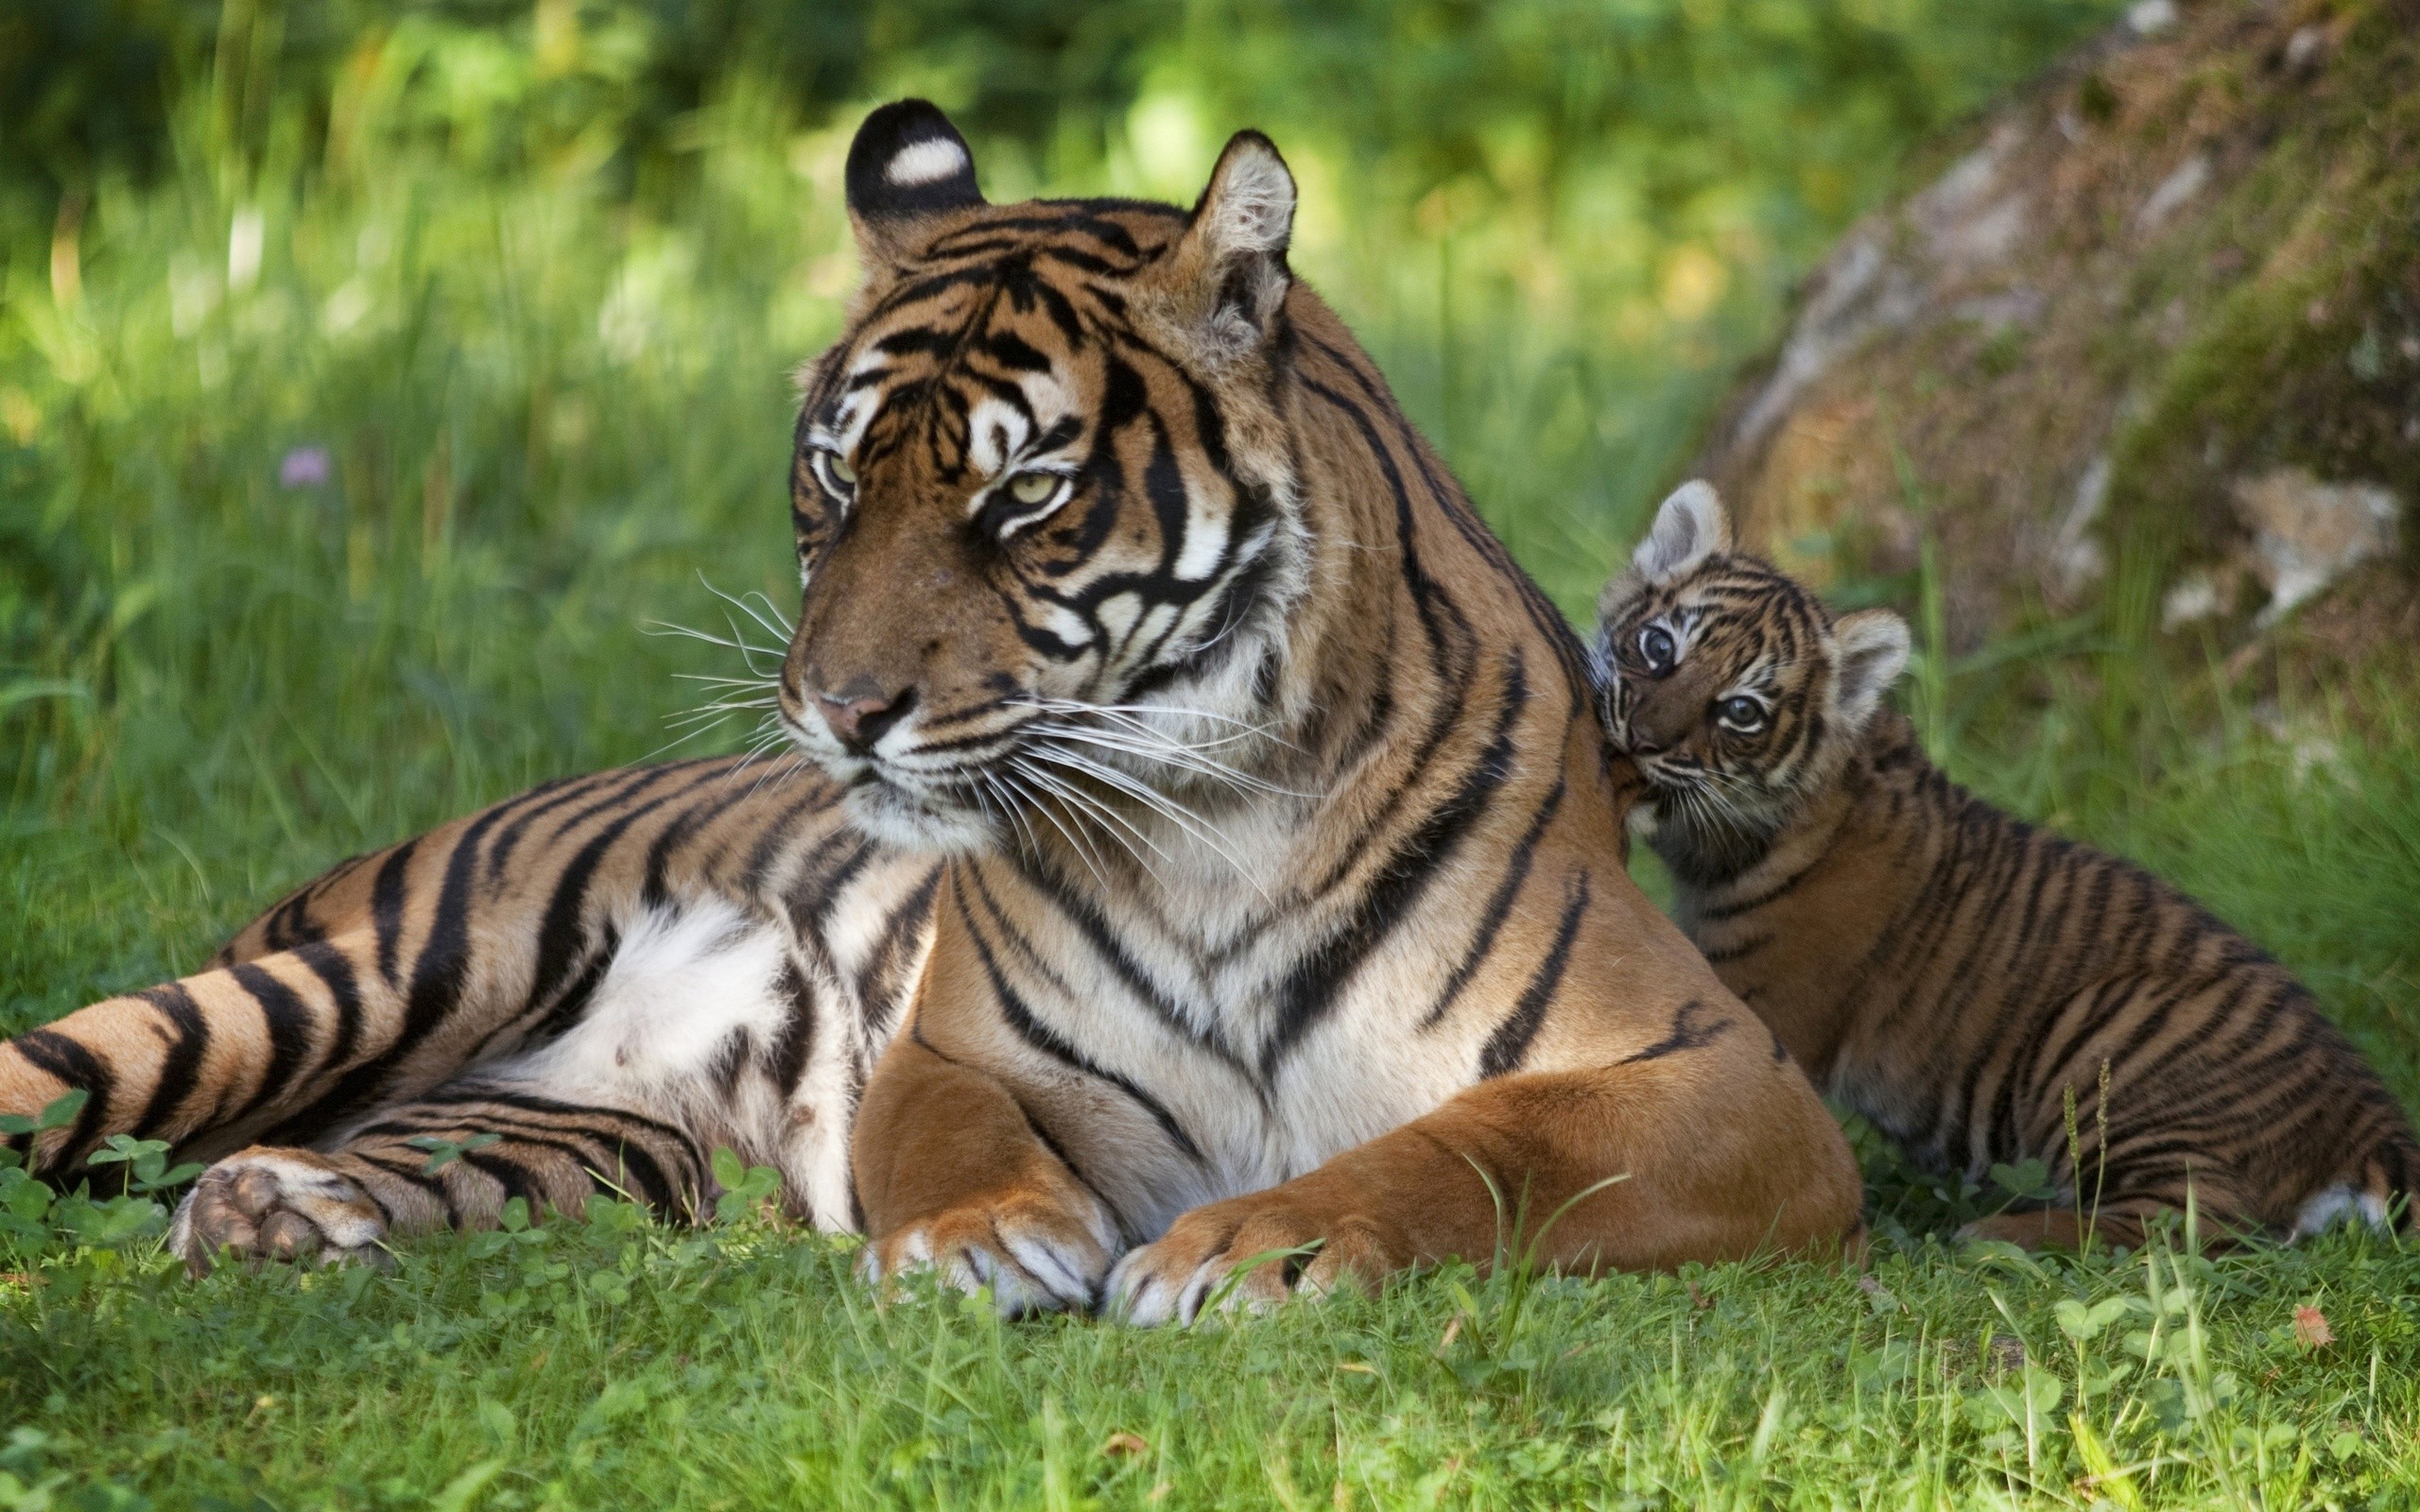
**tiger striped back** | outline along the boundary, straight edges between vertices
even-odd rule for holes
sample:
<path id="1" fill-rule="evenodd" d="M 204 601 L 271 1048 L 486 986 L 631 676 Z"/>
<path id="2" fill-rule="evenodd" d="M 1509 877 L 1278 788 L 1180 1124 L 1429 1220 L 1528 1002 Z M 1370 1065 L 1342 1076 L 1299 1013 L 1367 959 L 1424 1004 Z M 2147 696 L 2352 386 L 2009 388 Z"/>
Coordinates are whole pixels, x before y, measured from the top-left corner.
<path id="1" fill-rule="evenodd" d="M 1721 506 L 1703 483 L 1669 500 L 1630 569 L 1605 590 L 1598 647 L 1603 719 L 1644 782 L 1638 822 L 1676 879 L 1679 919 L 1725 982 L 1772 1026 L 1816 1079 L 1931 1169 L 1982 1178 L 1993 1164 L 2042 1160 L 2062 1196 L 2048 1211 L 2011 1214 L 1974 1227 L 1996 1237 L 2072 1243 L 2095 1217 L 2106 1237 L 2138 1243 L 2146 1218 L 2193 1198 L 2206 1227 L 2300 1235 L 2349 1213 L 2379 1225 L 2408 1197 L 2420 1160 L 2408 1121 L 2375 1074 L 2283 968 L 2180 892 L 2134 865 L 2014 819 L 1949 782 L 1927 758 L 1908 721 L 1881 703 L 1909 654 L 1906 628 L 1885 610 L 1835 616 L 1809 592 L 1755 558 L 1732 551 Z"/>
<path id="2" fill-rule="evenodd" d="M 1113 199 L 990 205 L 965 143 L 937 109 L 908 100 L 871 115 L 844 174 L 865 279 L 840 337 L 807 369 L 789 485 L 803 595 L 787 659 L 765 693 L 799 758 L 761 783 L 727 762 L 613 773 L 528 794 L 335 873 L 270 912 L 214 971 L 86 1010 L 0 1050 L 0 1111 L 28 1111 L 71 1087 L 95 1093 L 83 1121 L 33 1145 L 44 1171 L 71 1176 L 105 1135 L 132 1127 L 220 1159 L 179 1212 L 176 1245 L 198 1266 L 220 1252 L 361 1257 L 412 1228 L 493 1222 L 510 1197 L 573 1209 L 601 1181 L 687 1215 L 710 1195 L 716 1143 L 783 1172 L 786 1206 L 824 1227 L 864 1228 L 875 1276 L 925 1265 L 1012 1310 L 1115 1301 L 1136 1318 L 1189 1317 L 1223 1278 L 1267 1249 L 1318 1248 L 1306 1265 L 1255 1270 L 1237 1295 L 1265 1297 L 1505 1244 L 1503 1201 L 1555 1224 L 1539 1258 L 1575 1269 L 1839 1247 L 1858 1232 L 1856 1166 L 1811 1087 L 1619 868 L 1617 809 L 1579 642 L 1488 531 L 1340 320 L 1288 267 L 1294 181 L 1265 137 L 1238 134 L 1191 211 Z"/>

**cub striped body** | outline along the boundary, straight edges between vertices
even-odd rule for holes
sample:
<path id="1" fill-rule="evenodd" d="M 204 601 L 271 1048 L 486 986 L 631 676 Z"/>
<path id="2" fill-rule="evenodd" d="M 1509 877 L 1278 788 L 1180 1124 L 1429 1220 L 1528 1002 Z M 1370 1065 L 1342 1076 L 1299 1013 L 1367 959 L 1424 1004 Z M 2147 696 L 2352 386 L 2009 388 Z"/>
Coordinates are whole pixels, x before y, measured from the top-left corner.
<path id="1" fill-rule="evenodd" d="M 1606 589 L 1599 650 L 1610 735 L 1641 767 L 1655 848 L 1676 878 L 1679 919 L 1717 970 L 1825 1087 L 1931 1169 L 1982 1178 L 1993 1164 L 2042 1160 L 2061 1196 L 2048 1211 L 2011 1214 L 1975 1226 L 1997 1238 L 2073 1243 L 2095 1217 L 2106 1237 L 2139 1243 L 2144 1220 L 2193 1199 L 2206 1232 L 2304 1233 L 2346 1215 L 2380 1225 L 2409 1195 L 2420 1160 L 2407 1117 L 2291 974 L 2187 897 L 2139 868 L 2013 818 L 1950 782 L 1926 756 L 1910 723 L 1879 702 L 1907 658 L 1906 628 L 1884 610 L 1840 616 L 1764 563 L 1731 551 L 1720 503 L 1700 484 L 1670 500 L 1631 570 Z"/>

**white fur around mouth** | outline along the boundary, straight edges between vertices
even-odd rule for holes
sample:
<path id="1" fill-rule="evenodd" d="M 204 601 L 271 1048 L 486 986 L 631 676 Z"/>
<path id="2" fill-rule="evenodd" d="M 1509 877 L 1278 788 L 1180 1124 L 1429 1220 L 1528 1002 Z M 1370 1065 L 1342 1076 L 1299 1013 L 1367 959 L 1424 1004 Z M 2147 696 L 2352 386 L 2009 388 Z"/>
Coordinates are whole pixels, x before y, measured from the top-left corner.
<path id="1" fill-rule="evenodd" d="M 991 820 L 979 811 L 942 805 L 878 776 L 862 777 L 850 786 L 845 800 L 849 814 L 861 830 L 879 842 L 904 850 L 942 855 L 970 853 L 994 848 L 998 837 Z"/>

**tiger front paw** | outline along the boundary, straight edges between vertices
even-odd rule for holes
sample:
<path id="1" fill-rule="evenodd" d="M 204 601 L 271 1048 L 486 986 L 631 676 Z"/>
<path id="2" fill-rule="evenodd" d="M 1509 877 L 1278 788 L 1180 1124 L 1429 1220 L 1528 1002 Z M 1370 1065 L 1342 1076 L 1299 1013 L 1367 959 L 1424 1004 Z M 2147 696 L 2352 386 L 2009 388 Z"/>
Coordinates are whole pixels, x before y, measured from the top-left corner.
<path id="1" fill-rule="evenodd" d="M 1109 1280 L 1109 1312 L 1133 1324 L 1191 1323 L 1213 1299 L 1222 1309 L 1264 1310 L 1295 1296 L 1322 1296 L 1345 1280 L 1374 1288 L 1388 1275 L 1411 1263 L 1414 1256 L 1396 1226 L 1370 1213 L 1334 1211 L 1280 1188 L 1200 1207 L 1181 1216 L 1159 1240 L 1132 1250 L 1119 1263 Z"/>
<path id="2" fill-rule="evenodd" d="M 385 1264 L 389 1258 L 383 1246 L 388 1225 L 378 1206 L 354 1180 L 339 1172 L 327 1156 L 302 1149 L 257 1147 L 230 1156 L 206 1170 L 176 1211 L 169 1237 L 170 1246 L 196 1277 L 208 1273 L 223 1252 L 241 1258 L 343 1263 L 354 1260 Z"/>
<path id="3" fill-rule="evenodd" d="M 868 1283 L 882 1287 L 909 1273 L 930 1269 L 944 1282 L 971 1295 L 988 1286 L 1002 1315 L 1011 1317 L 1041 1311 L 1089 1310 L 1098 1298 L 1101 1282 L 1121 1247 L 1116 1224 L 1100 1202 L 1070 1182 L 1065 1192 L 1040 1188 L 999 1194 L 942 1211 L 869 1241 L 862 1253 L 859 1270 Z"/>

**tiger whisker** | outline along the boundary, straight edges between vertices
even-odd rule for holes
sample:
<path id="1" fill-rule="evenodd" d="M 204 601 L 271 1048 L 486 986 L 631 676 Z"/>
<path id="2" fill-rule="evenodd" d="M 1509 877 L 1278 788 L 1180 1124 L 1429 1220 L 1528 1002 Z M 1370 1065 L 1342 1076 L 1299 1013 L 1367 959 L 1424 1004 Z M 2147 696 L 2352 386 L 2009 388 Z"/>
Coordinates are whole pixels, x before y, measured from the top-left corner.
<path id="1" fill-rule="evenodd" d="M 1029 765 L 1026 768 L 1034 780 L 1046 783 L 1049 789 L 1102 828 L 1103 837 L 1115 841 L 1135 861 L 1150 869 L 1148 863 L 1133 843 L 1138 842 L 1165 860 L 1173 860 L 1160 846 L 1124 816 L 1096 795 L 1087 793 L 1064 778 Z"/>
<path id="2" fill-rule="evenodd" d="M 1068 806 L 1069 817 L 1077 821 L 1077 829 L 1083 829 L 1081 813 L 1074 807 L 1078 798 L 1067 785 L 1056 778 L 1030 765 L 1022 757 L 1013 759 L 1011 765 L 1027 782 L 1041 790 L 1037 797 L 1050 797 Z M 1046 820 L 1065 837 L 1101 886 L 1107 887 L 1108 884 L 1091 846 L 1066 826 L 1047 804 L 1037 801 L 1035 806 Z M 1141 865 L 1141 857 L 1132 851 L 1132 845 L 1121 845 Z M 1116 840 L 1115 833 L 1105 833 L 1105 838 Z"/>
<path id="3" fill-rule="evenodd" d="M 772 635 L 786 646 L 794 634 L 795 627 L 783 617 L 767 595 L 759 590 L 735 596 L 717 588 L 700 572 L 699 581 L 712 594 L 745 614 L 760 627 Z M 765 610 L 761 613 L 750 603 L 751 599 L 762 602 Z"/>
<path id="4" fill-rule="evenodd" d="M 1231 868 L 1269 902 L 1274 902 L 1249 868 L 1219 840 L 1203 816 L 1164 793 L 1121 771 L 1074 751 L 1037 746 L 1033 754 L 1091 777 L 1168 818 L 1228 863 Z"/>
<path id="5" fill-rule="evenodd" d="M 1040 713 L 1077 715 L 1098 713 L 1127 715 L 1156 714 L 1197 718 L 1237 727 L 1246 733 L 1285 743 L 1274 733 L 1274 727 L 1221 713 L 1184 706 L 1150 704 L 1098 704 L 1061 698 L 1039 697 L 1011 701 L 1013 706 L 1030 708 Z"/>
<path id="6" fill-rule="evenodd" d="M 728 637 L 668 621 L 652 620 L 642 623 L 642 632 L 652 635 L 668 635 L 683 637 L 739 652 L 750 673 L 770 682 L 778 673 L 760 671 L 754 660 L 759 657 L 771 658 L 777 670 L 785 651 L 757 645 L 744 639 L 735 622 L 730 627 L 732 633 Z"/>
<path id="7" fill-rule="evenodd" d="M 1022 836 L 1024 852 L 1037 859 L 1043 853 L 1018 801 L 1019 796 L 1011 776 L 985 768 L 976 770 L 978 786 L 997 800 L 1007 819 Z"/>
<path id="8" fill-rule="evenodd" d="M 1202 756 L 1193 748 L 1172 744 L 1151 744 L 1124 737 L 1117 732 L 1046 722 L 1033 727 L 1033 733 L 1043 737 L 1087 745 L 1160 763 L 1241 789 L 1273 796 L 1302 798 L 1312 796 L 1291 790 Z"/>

